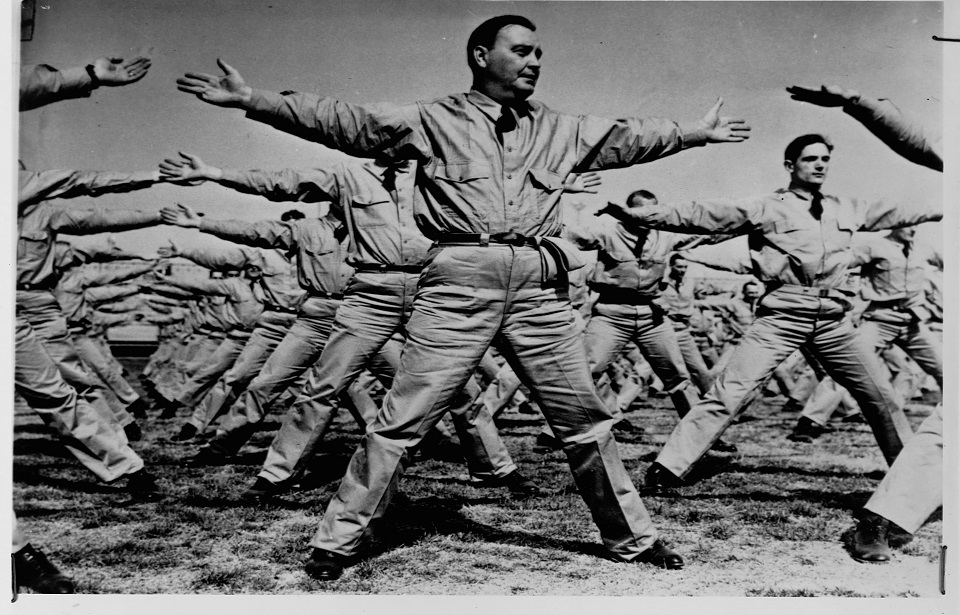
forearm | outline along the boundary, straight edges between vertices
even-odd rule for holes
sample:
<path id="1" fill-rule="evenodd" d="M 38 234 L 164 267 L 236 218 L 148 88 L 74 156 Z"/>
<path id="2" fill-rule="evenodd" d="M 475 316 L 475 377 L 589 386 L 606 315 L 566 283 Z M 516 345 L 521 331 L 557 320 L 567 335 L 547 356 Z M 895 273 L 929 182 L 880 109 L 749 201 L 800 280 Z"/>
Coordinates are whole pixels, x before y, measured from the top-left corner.
<path id="1" fill-rule="evenodd" d="M 665 204 L 649 207 L 635 207 L 618 212 L 621 220 L 627 226 L 633 225 L 638 228 L 649 228 L 689 234 L 726 234 L 732 236 L 746 233 L 754 226 L 752 220 L 755 208 L 752 202 L 718 201 L 693 201 L 688 203 L 674 204 Z"/>
<path id="2" fill-rule="evenodd" d="M 135 278 L 151 271 L 155 266 L 153 262 L 150 262 L 139 265 L 133 265 L 126 269 L 121 271 L 101 271 L 99 275 L 91 282 L 90 286 L 103 286 L 129 280 Z"/>
<path id="3" fill-rule="evenodd" d="M 161 180 L 159 172 L 139 172 L 133 173 L 63 170 L 51 170 L 38 172 L 20 171 L 18 175 L 19 184 L 18 205 L 24 205 L 56 198 L 71 198 L 79 196 L 94 196 L 105 193 L 116 192 L 125 192 L 147 188 Z"/>
<path id="4" fill-rule="evenodd" d="M 908 120 L 892 102 L 886 99 L 875 99 L 861 95 L 844 106 L 844 111 L 857 120 L 892 149 L 905 158 L 917 164 L 939 171 L 943 171 L 943 163 L 941 158 L 924 136 L 920 128 Z"/>
<path id="5" fill-rule="evenodd" d="M 52 220 L 52 224 L 57 231 L 64 233 L 81 235 L 112 231 L 133 230 L 161 224 L 162 220 L 159 210 L 155 211 L 130 210 L 115 208 L 94 208 L 88 209 L 62 208 Z"/>
<path id="6" fill-rule="evenodd" d="M 241 249 L 221 248 L 223 249 L 182 249 L 178 255 L 192 261 L 208 269 L 217 270 L 227 268 L 241 269 L 251 262 L 249 255 Z"/>
<path id="7" fill-rule="evenodd" d="M 77 67 L 60 70 L 43 64 L 22 67 L 20 73 L 19 102 L 19 110 L 24 111 L 33 109 L 64 99 L 88 96 L 95 86 L 91 77 L 84 67 Z"/>
<path id="8" fill-rule="evenodd" d="M 135 285 L 111 285 L 109 286 L 99 286 L 86 289 L 85 294 L 85 298 L 91 303 L 98 304 L 116 301 L 139 294 L 139 286 Z"/>
<path id="9" fill-rule="evenodd" d="M 225 169 L 220 171 L 219 177 L 215 180 L 222 185 L 240 192 L 260 195 L 274 202 L 317 202 L 337 199 L 340 195 L 336 174 L 322 170 L 298 171 L 294 170 L 268 171 L 257 170 L 241 171 Z"/>
<path id="10" fill-rule="evenodd" d="M 296 245 L 289 226 L 280 222 L 268 221 L 263 221 L 252 223 L 235 220 L 216 220 L 202 219 L 198 230 L 229 241 L 250 246 L 269 249 L 280 248 L 289 250 Z"/>

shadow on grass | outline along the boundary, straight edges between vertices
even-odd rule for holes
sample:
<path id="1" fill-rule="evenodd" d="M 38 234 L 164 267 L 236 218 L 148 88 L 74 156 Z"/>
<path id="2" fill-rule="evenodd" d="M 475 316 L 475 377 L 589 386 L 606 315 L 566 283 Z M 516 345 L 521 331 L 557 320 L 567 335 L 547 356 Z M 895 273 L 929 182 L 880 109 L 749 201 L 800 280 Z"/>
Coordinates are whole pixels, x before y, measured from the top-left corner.
<path id="1" fill-rule="evenodd" d="M 500 498 L 476 498 L 433 496 L 416 500 L 405 498 L 389 507 L 369 548 L 358 561 L 370 559 L 402 547 L 413 546 L 429 536 L 441 536 L 454 535 L 466 542 L 483 542 L 563 551 L 608 559 L 607 553 L 601 544 L 575 540 L 558 539 L 524 532 L 502 530 L 465 518 L 459 511 L 464 507 L 499 501 Z"/>
<path id="2" fill-rule="evenodd" d="M 13 480 L 20 486 L 41 486 L 47 488 L 61 489 L 68 492 L 113 494 L 124 493 L 121 489 L 122 481 L 118 481 L 119 485 L 108 485 L 103 483 L 69 477 L 58 477 L 44 474 L 15 464 Z"/>

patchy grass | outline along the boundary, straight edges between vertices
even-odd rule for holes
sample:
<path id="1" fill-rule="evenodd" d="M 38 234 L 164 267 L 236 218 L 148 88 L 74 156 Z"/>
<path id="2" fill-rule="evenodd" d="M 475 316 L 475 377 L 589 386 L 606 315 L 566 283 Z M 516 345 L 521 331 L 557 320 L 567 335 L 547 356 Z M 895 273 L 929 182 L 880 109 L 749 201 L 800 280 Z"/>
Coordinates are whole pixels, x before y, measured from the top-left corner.
<path id="1" fill-rule="evenodd" d="M 942 522 L 938 514 L 907 544 L 897 549 L 895 561 L 883 566 L 857 564 L 847 554 L 839 537 L 854 523 L 852 513 L 866 501 L 886 468 L 867 427 L 847 424 L 807 446 L 785 440 L 796 417 L 779 414 L 780 399 L 767 399 L 750 411 L 757 420 L 733 426 L 724 437 L 740 446 L 739 455 L 711 457 L 698 472 L 703 480 L 669 496 L 644 499 L 662 537 L 688 560 L 681 574 L 607 559 L 587 509 L 573 487 L 563 454 L 540 455 L 532 451 L 539 425 L 526 416 L 507 414 L 498 420 L 504 440 L 519 467 L 551 494 L 526 500 L 512 499 L 506 489 L 484 489 L 471 483 L 462 464 L 426 460 L 410 467 L 399 489 L 406 499 L 389 509 L 372 542 L 367 557 L 349 567 L 338 583 L 317 583 L 302 572 L 310 540 L 359 437 L 350 419 L 338 419 L 299 489 L 288 494 L 275 506 L 244 505 L 238 497 L 256 476 L 272 433 L 259 432 L 234 465 L 190 469 L 182 464 L 201 444 L 170 442 L 185 416 L 173 421 L 147 420 L 144 441 L 133 444 L 159 479 L 167 498 L 157 503 L 130 505 L 119 487 L 101 485 L 68 455 L 33 414 L 20 412 L 15 419 L 14 504 L 24 531 L 75 579 L 81 592 L 129 594 L 420 594 L 831 597 L 937 596 L 937 572 Z M 634 408 L 626 416 L 647 431 L 622 443 L 621 453 L 630 474 L 637 483 L 676 422 L 675 413 L 663 399 L 652 399 Z M 917 425 L 931 408 L 913 405 L 910 420 Z"/>

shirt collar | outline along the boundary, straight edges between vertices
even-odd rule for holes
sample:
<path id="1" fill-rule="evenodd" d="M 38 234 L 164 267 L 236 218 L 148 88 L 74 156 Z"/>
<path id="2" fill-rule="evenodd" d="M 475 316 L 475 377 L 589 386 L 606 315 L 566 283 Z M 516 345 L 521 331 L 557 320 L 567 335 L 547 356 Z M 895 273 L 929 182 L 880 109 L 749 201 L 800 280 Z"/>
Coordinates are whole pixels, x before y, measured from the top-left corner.
<path id="1" fill-rule="evenodd" d="M 476 107 L 495 123 L 500 118 L 502 107 L 507 106 L 494 100 L 488 96 L 475 89 L 471 88 L 465 98 Z M 530 116 L 530 104 L 526 101 L 511 106 L 519 117 Z"/>

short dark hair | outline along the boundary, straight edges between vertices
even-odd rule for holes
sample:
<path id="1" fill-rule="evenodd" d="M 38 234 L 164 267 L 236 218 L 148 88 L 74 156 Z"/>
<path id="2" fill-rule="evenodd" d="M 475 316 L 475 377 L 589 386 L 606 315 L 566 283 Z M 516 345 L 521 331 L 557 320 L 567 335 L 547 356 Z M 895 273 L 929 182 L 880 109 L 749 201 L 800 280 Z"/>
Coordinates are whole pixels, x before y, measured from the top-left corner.
<path id="1" fill-rule="evenodd" d="M 644 189 L 633 191 L 627 198 L 626 203 L 628 207 L 632 207 L 632 202 L 636 199 L 642 198 L 648 200 L 657 200 L 656 195 L 649 191 Z"/>
<path id="2" fill-rule="evenodd" d="M 294 209 L 284 211 L 280 218 L 281 221 L 297 220 L 305 218 L 305 214 L 301 211 Z"/>
<path id="3" fill-rule="evenodd" d="M 669 259 L 669 263 L 672 267 L 677 260 L 684 259 L 682 260 L 687 260 L 686 256 L 680 252 L 674 252 Z"/>
<path id="4" fill-rule="evenodd" d="M 827 148 L 829 152 L 833 152 L 834 147 L 830 141 L 824 135 L 816 133 L 802 135 L 791 141 L 785 149 L 784 160 L 795 164 L 802 152 L 807 146 L 818 143 L 824 144 Z"/>
<path id="5" fill-rule="evenodd" d="M 741 294 L 745 294 L 747 288 L 751 286 L 755 286 L 759 287 L 761 291 L 765 288 L 762 283 L 756 280 L 751 280 L 744 283 L 741 289 Z"/>
<path id="6" fill-rule="evenodd" d="M 486 20 L 475 29 L 468 38 L 467 47 L 467 61 L 472 73 L 476 73 L 478 68 L 475 63 L 472 52 L 477 46 L 482 46 L 488 49 L 492 48 L 501 29 L 511 25 L 518 25 L 536 32 L 536 26 L 527 18 L 515 15 L 502 15 Z"/>

